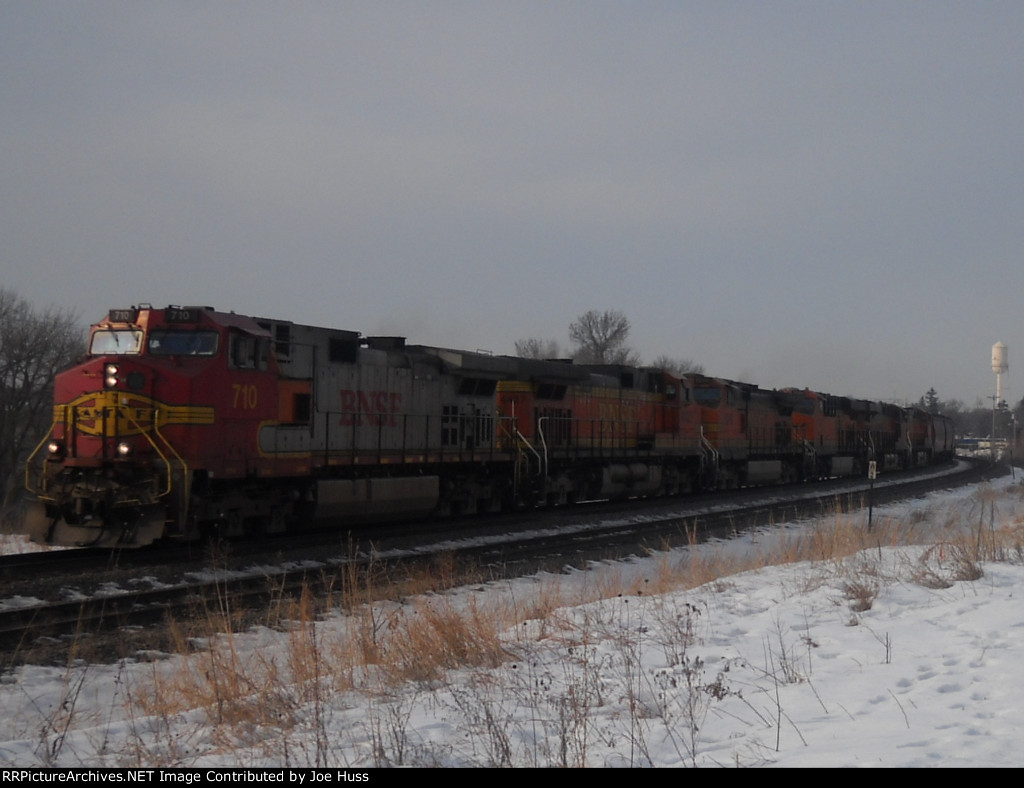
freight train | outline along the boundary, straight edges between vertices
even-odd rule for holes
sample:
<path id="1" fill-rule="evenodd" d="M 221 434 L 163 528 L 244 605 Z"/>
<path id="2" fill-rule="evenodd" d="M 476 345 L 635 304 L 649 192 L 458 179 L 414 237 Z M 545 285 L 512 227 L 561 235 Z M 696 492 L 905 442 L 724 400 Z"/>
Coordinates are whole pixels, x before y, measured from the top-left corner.
<path id="1" fill-rule="evenodd" d="M 403 339 L 252 317 L 198 306 L 143 306 L 114 310 L 90 329 L 87 355 L 55 378 L 53 424 L 27 464 L 26 485 L 33 497 L 26 528 L 34 542 L 68 546 L 138 547 L 160 541 L 280 533 L 294 528 L 473 513 L 591 500 L 665 495 L 860 474 L 925 465 L 954 456 L 952 422 L 922 410 L 798 389 L 769 390 L 745 383 L 648 367 L 579 365 L 409 344 Z"/>

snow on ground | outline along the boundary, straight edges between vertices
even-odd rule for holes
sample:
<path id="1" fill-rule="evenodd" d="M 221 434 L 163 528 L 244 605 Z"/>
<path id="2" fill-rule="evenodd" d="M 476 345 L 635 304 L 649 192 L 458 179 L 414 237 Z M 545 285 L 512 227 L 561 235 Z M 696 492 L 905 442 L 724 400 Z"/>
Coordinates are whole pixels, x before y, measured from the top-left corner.
<path id="1" fill-rule="evenodd" d="M 790 563 L 726 576 L 692 590 L 657 594 L 662 576 L 695 560 L 689 550 L 572 573 L 476 586 L 429 599 L 412 616 L 439 614 L 453 604 L 472 611 L 495 602 L 546 611 L 503 632 L 504 660 L 394 685 L 372 669 L 332 673 L 328 657 L 351 633 L 343 616 L 285 633 L 264 629 L 227 638 L 220 652 L 106 666 L 22 667 L 0 676 L 0 766 L 243 766 L 247 767 L 504 766 L 674 767 L 695 765 L 813 767 L 874 766 L 1024 766 L 1018 733 L 1024 729 L 1024 691 L 1017 679 L 1024 660 L 1024 558 L 1021 554 L 1024 505 L 1019 473 L 991 485 L 940 494 L 899 507 L 875 508 L 874 523 L 896 518 L 935 529 L 926 546 L 878 546 L 844 559 Z M 776 551 L 785 540 L 813 540 L 814 524 L 796 522 L 750 537 L 703 547 L 704 557 Z M 1018 534 L 996 561 L 967 561 L 951 531 L 974 528 L 979 540 L 999 531 Z M 232 675 L 233 696 L 188 694 L 227 664 L 259 667 Z M 608 581 L 610 573 L 626 592 L 583 604 L 551 605 Z M 399 620 L 404 611 L 393 607 L 375 613 L 380 628 Z"/>

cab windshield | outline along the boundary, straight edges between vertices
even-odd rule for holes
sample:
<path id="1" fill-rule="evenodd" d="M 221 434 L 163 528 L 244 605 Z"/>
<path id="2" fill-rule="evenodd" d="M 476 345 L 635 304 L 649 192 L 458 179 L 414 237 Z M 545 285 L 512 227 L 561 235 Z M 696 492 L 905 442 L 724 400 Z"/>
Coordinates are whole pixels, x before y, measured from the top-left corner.
<path id="1" fill-rule="evenodd" d="M 143 332 L 137 329 L 118 329 L 116 330 L 100 330 L 93 333 L 90 343 L 89 353 L 95 355 L 116 355 L 139 354 L 142 346 Z"/>
<path id="2" fill-rule="evenodd" d="M 717 408 L 720 404 L 722 400 L 722 391 L 718 388 L 696 388 L 694 391 L 694 399 L 701 406 L 709 408 Z"/>
<path id="3" fill-rule="evenodd" d="M 148 342 L 148 351 L 152 355 L 212 356 L 216 354 L 218 346 L 218 333 L 213 331 L 152 330 Z"/>

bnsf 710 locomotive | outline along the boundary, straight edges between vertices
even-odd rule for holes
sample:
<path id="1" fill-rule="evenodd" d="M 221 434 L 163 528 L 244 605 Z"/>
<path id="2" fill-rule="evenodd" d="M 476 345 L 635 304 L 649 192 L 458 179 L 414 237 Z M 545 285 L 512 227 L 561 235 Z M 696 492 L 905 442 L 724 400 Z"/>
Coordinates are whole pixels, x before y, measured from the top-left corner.
<path id="1" fill-rule="evenodd" d="M 143 307 L 115 310 L 91 329 L 87 357 L 55 379 L 54 424 L 29 461 L 26 482 L 35 499 L 27 524 L 33 540 L 55 545 L 140 546 L 161 540 L 276 532 L 317 523 L 351 524 L 386 519 L 492 511 L 508 507 L 663 494 L 865 473 L 871 460 L 882 470 L 925 464 L 953 455 L 953 428 L 947 419 L 913 409 L 792 389 L 778 391 L 699 375 L 677 377 L 662 369 L 577 365 L 405 344 L 405 340 L 219 312 L 207 307 Z"/>

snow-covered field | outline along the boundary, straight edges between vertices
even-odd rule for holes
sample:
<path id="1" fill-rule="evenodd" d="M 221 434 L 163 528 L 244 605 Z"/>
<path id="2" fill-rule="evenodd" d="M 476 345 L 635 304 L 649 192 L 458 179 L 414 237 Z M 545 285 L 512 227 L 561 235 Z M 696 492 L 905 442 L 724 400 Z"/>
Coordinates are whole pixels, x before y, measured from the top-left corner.
<path id="1" fill-rule="evenodd" d="M 578 572 L 469 587 L 364 613 L 382 632 L 399 621 L 500 607 L 523 613 L 500 635 L 501 659 L 471 653 L 445 673 L 397 682 L 380 667 L 340 668 L 331 656 L 352 645 L 352 623 L 341 616 L 283 632 L 265 629 L 229 636 L 193 655 L 104 666 L 22 667 L 0 677 L 0 766 L 348 767 L 401 766 L 587 766 L 591 767 L 764 766 L 1023 766 L 1024 690 L 1017 686 L 1024 655 L 1024 494 L 1018 477 L 874 511 L 874 523 L 903 522 L 932 537 L 919 546 L 879 545 L 849 556 L 768 566 L 723 577 L 693 589 L 661 593 L 667 578 L 694 562 L 786 553 L 785 543 L 808 543 L 845 528 L 864 529 L 866 514 L 851 514 L 829 523 L 793 523 L 739 540 Z M 964 546 L 1003 536 L 1003 547 L 980 561 L 965 553 Z"/>

